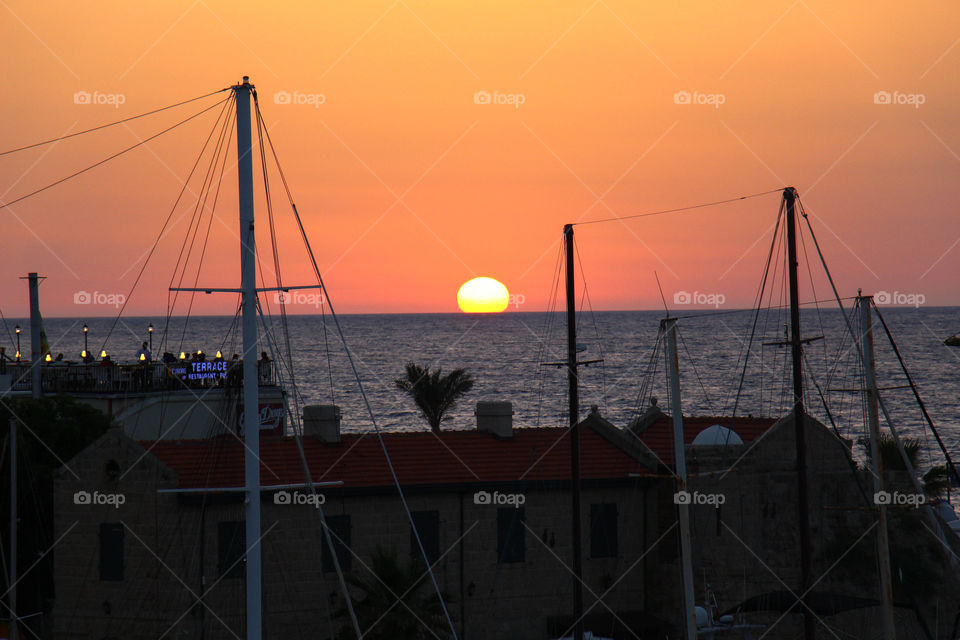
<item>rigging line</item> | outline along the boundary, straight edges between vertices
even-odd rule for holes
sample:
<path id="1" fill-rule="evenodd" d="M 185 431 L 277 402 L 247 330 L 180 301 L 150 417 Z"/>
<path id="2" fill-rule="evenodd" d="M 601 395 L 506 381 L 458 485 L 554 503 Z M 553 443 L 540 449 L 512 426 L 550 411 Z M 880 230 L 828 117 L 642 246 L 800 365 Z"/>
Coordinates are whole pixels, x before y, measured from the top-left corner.
<path id="1" fill-rule="evenodd" d="M 901 367 L 914 394 L 916 400 L 926 421 L 930 427 L 945 457 L 954 476 L 955 480 L 960 481 L 956 468 L 947 449 L 935 427 L 910 373 L 886 323 L 879 309 L 874 303 L 873 307 L 876 312 Z"/>
<path id="2" fill-rule="evenodd" d="M 538 392 L 536 426 L 540 426 L 542 417 L 544 389 L 547 374 L 543 365 L 552 337 L 556 310 L 563 251 L 563 244 L 560 242 L 555 264 L 548 301 L 548 305 L 543 324 L 542 334 L 538 346 L 537 362 L 538 370 Z"/>
<path id="3" fill-rule="evenodd" d="M 454 640 L 458 638 L 455 626 L 450 615 L 432 567 L 429 562 L 422 540 L 413 521 L 413 517 L 379 426 L 350 350 L 347 344 L 345 336 L 325 286 L 301 219 L 294 207 L 294 213 L 296 221 L 310 256 L 312 265 L 320 285 L 327 298 L 331 314 L 351 368 L 355 378 L 364 404 L 376 433 L 387 463 L 392 479 L 410 523 L 421 554 L 428 564 L 428 571 L 440 604 Z"/>
<path id="4" fill-rule="evenodd" d="M 603 347 L 596 316 L 589 293 L 585 272 L 582 261 L 581 253 L 579 249 L 579 244 L 575 244 L 575 253 L 580 271 L 580 276 L 583 287 L 583 296 L 581 302 L 581 314 L 584 299 L 589 311 L 596 338 L 598 355 L 601 360 L 600 366 L 601 388 L 601 392 L 600 399 L 606 400 L 606 376 Z"/>
<path id="5" fill-rule="evenodd" d="M 230 98 L 227 98 L 210 106 L 195 114 L 143 140 L 87 167 L 55 181 L 24 195 L 7 202 L 0 202 L 0 207 L 7 208 L 15 204 L 47 190 L 82 174 L 108 162 L 132 150 L 137 148 L 158 137 L 196 118 L 210 110 L 226 102 Z"/>
<path id="6" fill-rule="evenodd" d="M 4 328 L 11 342 L 11 344 L 15 343 L 15 339 L 11 333 L 7 322 L 2 312 L 2 309 L 0 309 L 0 320 L 2 320 Z"/>
<path id="7" fill-rule="evenodd" d="M 193 286 L 196 290 L 199 281 L 202 267 L 209 240 L 216 208 L 219 201 L 219 197 L 232 139 L 233 125 L 232 120 L 225 137 L 226 143 L 222 148 L 222 159 L 218 178 L 212 204 L 210 208 L 207 227 L 197 264 L 197 268 Z M 181 347 L 185 335 L 187 326 L 198 291 L 192 291 L 185 317 L 181 339 Z M 212 182 L 203 198 L 203 209 L 206 209 L 206 202 Z M 216 155 L 213 160 L 216 161 Z"/>
<path id="8" fill-rule="evenodd" d="M 686 354 L 702 391 L 707 402 L 711 407 L 712 412 L 714 410 L 713 405 L 713 401 L 711 400 L 703 382 L 684 336 L 679 330 L 678 326 L 678 331 L 677 332 L 680 338 L 680 341 Z"/>
<path id="9" fill-rule="evenodd" d="M 267 129 L 259 107 L 259 102 L 256 94 L 254 94 L 254 103 L 257 122 L 258 140 L 263 175 L 265 195 L 266 199 L 273 257 L 277 286 L 282 288 L 283 282 L 278 247 L 278 237 L 276 231 L 266 153 L 264 142 L 264 131 Z M 279 304 L 281 317 L 281 324 L 286 350 L 286 358 L 291 388 L 296 389 L 296 384 L 288 317 L 285 297 L 280 296 Z M 295 392 L 294 397 L 295 408 L 299 411 L 298 396 Z"/>
<path id="10" fill-rule="evenodd" d="M 180 258 L 183 257 L 182 269 L 176 288 L 182 287 L 190 262 L 204 215 L 208 211 L 207 203 L 216 173 L 217 165 L 221 163 L 219 154 L 223 153 L 223 163 L 221 169 L 221 176 L 226 163 L 227 154 L 226 150 L 230 143 L 228 132 L 232 132 L 234 119 L 227 116 L 224 120 L 217 143 L 214 147 L 209 163 L 199 190 L 190 223 L 187 229 L 175 269 L 180 268 Z M 178 350 L 182 351 L 192 309 L 197 291 L 190 292 L 188 307 L 182 328 Z M 198 283 L 202 261 L 202 257 L 197 266 L 197 270 L 194 286 Z M 173 304 L 176 305 L 180 292 L 176 290 Z M 213 217 L 214 209 L 209 209 L 211 225 Z M 185 257 L 183 252 L 184 248 L 187 249 Z"/>
<path id="11" fill-rule="evenodd" d="M 281 165 L 268 128 L 264 126 L 263 130 L 283 186 L 289 202 L 296 216 L 298 216 L 297 209 L 292 194 Z M 328 374 L 331 392 L 331 402 L 335 404 L 336 397 L 334 388 L 332 362 L 328 339 L 328 332 L 324 308 L 323 306 L 324 302 L 323 297 L 321 297 L 321 321 L 328 367 Z M 256 111 L 259 121 L 263 121 L 262 115 L 255 93 L 255 103 Z M 321 290 L 321 296 L 324 295 Z"/>
<path id="12" fill-rule="evenodd" d="M 692 312 L 685 315 L 674 316 L 675 319 L 683 319 L 702 318 L 744 313 L 748 312 L 752 313 L 756 311 L 758 307 L 752 306 L 746 309 L 736 309 L 720 311 L 712 311 Z M 784 302 L 779 304 L 769 304 L 758 308 L 762 311 L 766 311 L 789 309 L 789 303 Z M 824 298 L 800 302 L 798 306 L 812 306 L 827 302 L 834 302 L 837 298 Z M 839 299 L 844 300 L 854 300 L 856 296 L 848 296 Z M 785 299 L 782 295 L 780 299 Z"/>
<path id="13" fill-rule="evenodd" d="M 325 285 L 314 254 L 298 211 L 291 201 L 292 209 L 309 257 L 322 291 L 327 299 L 336 328 L 358 386 L 363 401 L 376 433 L 387 462 L 394 483 L 410 523 L 421 554 L 427 563 L 428 571 L 443 612 L 454 639 L 458 638 L 455 626 L 451 618 L 434 572 L 429 560 L 419 533 L 414 523 L 411 512 L 401 485 L 370 403 L 352 355 Z M 325 526 L 325 532 L 330 530 Z M 267 134 L 269 142 L 269 131 Z M 359 630 L 355 622 L 355 627 Z"/>
<path id="14" fill-rule="evenodd" d="M 206 139 L 189 174 L 183 184 L 180 192 L 172 208 L 164 227 L 165 228 L 183 197 L 194 174 L 202 159 L 211 140 L 218 129 L 222 130 L 223 125 L 220 124 L 220 119 L 231 114 L 229 101 L 223 108 Z M 166 346 L 167 333 L 171 316 L 178 297 L 179 292 L 172 292 L 168 288 L 172 288 L 178 272 L 185 245 L 181 245 L 180 253 L 168 284 L 167 301 L 167 314 L 163 334 L 162 346 Z M 228 100 L 233 99 L 233 93 Z M 171 303 L 171 293 L 173 298 Z"/>
<path id="15" fill-rule="evenodd" d="M 816 285 L 814 280 L 805 237 L 802 227 L 800 227 L 797 234 L 800 238 L 804 256 L 804 260 L 813 295 L 814 300 L 817 300 L 817 296 Z M 820 335 L 826 335 L 820 305 L 815 304 L 820 331 Z M 827 342 L 824 338 L 823 343 L 824 368 L 828 363 L 827 354 Z"/>
<path id="16" fill-rule="evenodd" d="M 688 211 L 703 208 L 731 203 L 739 201 L 758 197 L 784 191 L 781 188 L 768 191 L 706 203 L 664 210 L 636 214 L 624 216 L 618 216 L 607 218 L 582 222 L 572 223 L 575 225 L 583 225 L 626 220 Z"/>
<path id="17" fill-rule="evenodd" d="M 182 197 L 190 178 L 193 174 L 198 164 L 203 151 L 206 147 L 206 142 L 201 153 L 193 167 L 179 194 L 175 203 L 163 224 L 160 231 L 143 264 L 119 312 L 113 322 L 103 344 L 104 346 L 115 328 L 127 305 L 133 292 L 137 286 L 151 259 L 154 254 L 175 211 L 177 205 Z M 224 105 L 225 110 L 230 99 L 229 97 L 213 106 Z M 139 143 L 138 145 L 147 142 L 150 138 Z M 214 130 L 219 122 L 219 118 L 215 123 Z M 197 114 L 188 119 L 192 119 L 201 114 Z M 162 132 L 152 137 L 156 137 L 163 134 Z M 199 113 L 207 112 L 211 107 Z M 186 120 L 173 127 L 172 128 L 184 123 Z M 167 322 L 169 322 L 169 316 Z"/>
<path id="18" fill-rule="evenodd" d="M 81 131 L 24 146 L 0 152 L 0 157 L 12 154 L 18 152 L 57 142 L 127 122 L 151 115 L 209 97 L 230 89 L 228 86 L 227 88 L 211 92 L 194 98 L 156 109 L 134 116 L 129 117 L 113 122 L 101 125 Z"/>
<path id="19" fill-rule="evenodd" d="M 749 359 L 756 331 L 760 310 L 759 306 L 762 302 L 771 263 L 777 242 L 779 229 L 785 208 L 785 202 L 782 198 L 773 234 L 773 239 L 767 259 L 757 297 L 758 307 L 754 315 L 750 337 L 743 354 L 744 361 L 731 416 L 731 430 L 732 430 L 744 385 Z"/>
<path id="20" fill-rule="evenodd" d="M 220 154 L 223 153 L 223 167 L 226 167 L 227 150 L 230 144 L 229 133 L 233 131 L 234 118 L 226 117 L 220 129 L 220 135 L 210 157 L 210 161 L 204 174 L 186 233 L 180 246 L 180 253 L 177 257 L 177 262 L 174 268 L 174 278 L 179 270 L 181 276 L 177 282 L 177 288 L 182 287 L 190 265 L 190 261 L 204 215 L 207 211 L 207 202 L 220 159 Z M 193 290 L 190 294 L 190 301 L 180 337 L 180 349 L 183 350 L 183 341 L 186 334 L 193 302 L 197 294 Z M 175 308 L 180 295 L 180 291 L 174 291 L 173 303 Z M 197 264 L 197 279 L 194 284 L 199 280 L 201 264 Z M 210 209 L 210 220 L 213 221 L 213 210 Z"/>

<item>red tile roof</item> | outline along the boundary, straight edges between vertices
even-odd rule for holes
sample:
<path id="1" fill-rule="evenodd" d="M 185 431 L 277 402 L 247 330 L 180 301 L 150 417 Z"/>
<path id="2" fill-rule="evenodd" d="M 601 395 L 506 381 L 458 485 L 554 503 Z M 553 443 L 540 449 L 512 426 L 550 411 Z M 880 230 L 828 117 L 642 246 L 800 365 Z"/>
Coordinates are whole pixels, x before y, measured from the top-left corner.
<path id="1" fill-rule="evenodd" d="M 670 466 L 674 464 L 672 418 L 665 413 L 651 426 L 635 437 L 654 453 L 661 463 Z M 740 436 L 744 444 L 748 444 L 764 433 L 771 426 L 775 423 L 777 419 L 767 418 L 737 417 L 732 426 L 735 433 Z M 732 420 L 728 417 L 690 417 L 684 416 L 684 440 L 686 445 L 691 445 L 696 435 L 703 430 L 716 424 L 730 428 Z"/>
<path id="2" fill-rule="evenodd" d="M 399 432 L 384 433 L 384 440 L 401 483 L 407 485 L 522 481 L 567 480 L 570 475 L 569 439 L 564 428 L 516 428 L 511 439 L 498 439 L 487 433 L 474 430 Z M 245 447 L 234 436 L 222 436 L 213 439 L 176 441 L 168 440 L 141 443 L 151 453 L 177 472 L 180 488 L 237 487 L 244 483 L 243 459 Z M 376 434 L 343 434 L 341 445 L 326 445 L 309 436 L 302 439 L 313 481 L 343 481 L 345 488 L 390 486 L 392 481 L 383 451 Z M 590 427 L 581 430 L 581 475 L 584 480 L 625 478 L 634 473 L 652 473 L 648 468 Z M 265 433 L 261 439 L 261 484 L 268 485 L 303 483 L 304 477 L 295 439 Z"/>

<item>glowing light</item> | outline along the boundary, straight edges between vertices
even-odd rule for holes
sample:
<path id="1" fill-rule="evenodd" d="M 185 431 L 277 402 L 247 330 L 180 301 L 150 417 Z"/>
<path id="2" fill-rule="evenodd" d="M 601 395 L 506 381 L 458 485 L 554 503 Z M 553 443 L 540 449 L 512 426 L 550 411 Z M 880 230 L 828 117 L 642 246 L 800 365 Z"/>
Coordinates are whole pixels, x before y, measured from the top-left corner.
<path id="1" fill-rule="evenodd" d="M 104 350 L 102 350 L 100 354 L 100 357 L 103 358 L 107 357 L 108 353 Z"/>
<path id="2" fill-rule="evenodd" d="M 46 362 L 52 362 L 52 357 L 50 353 L 46 354 L 45 359 Z"/>
<path id="3" fill-rule="evenodd" d="M 180 360 L 185 360 L 186 358 L 186 354 L 183 352 L 181 352 L 180 357 L 179 355 Z"/>
<path id="4" fill-rule="evenodd" d="M 86 358 L 87 356 L 87 351 L 85 350 L 83 350 L 80 355 L 81 355 L 82 358 Z"/>
<path id="5" fill-rule="evenodd" d="M 460 287 L 457 296 L 458 306 L 465 313 L 496 313 L 504 311 L 509 303 L 509 294 L 506 286 L 494 279 L 487 277 L 478 277 L 467 282 Z"/>
<path id="6" fill-rule="evenodd" d="M 145 354 L 141 353 L 139 357 L 140 362 L 141 361 L 145 361 L 146 359 Z"/>
<path id="7" fill-rule="evenodd" d="M 222 359 L 222 354 L 220 350 L 219 349 L 216 353 L 216 358 L 218 359 Z"/>

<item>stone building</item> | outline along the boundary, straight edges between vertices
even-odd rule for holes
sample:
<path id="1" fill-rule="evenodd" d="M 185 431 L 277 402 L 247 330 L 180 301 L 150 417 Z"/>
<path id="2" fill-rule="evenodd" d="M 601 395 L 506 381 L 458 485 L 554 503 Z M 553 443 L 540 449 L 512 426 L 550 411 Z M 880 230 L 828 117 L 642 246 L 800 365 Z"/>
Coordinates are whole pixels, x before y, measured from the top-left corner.
<path id="1" fill-rule="evenodd" d="M 224 490 L 243 485 L 243 444 L 231 434 L 195 440 L 136 441 L 115 428 L 59 470 L 56 493 L 56 530 L 64 539 L 55 549 L 57 592 L 54 616 L 57 638 L 199 637 L 224 638 L 244 635 L 243 494 Z M 565 428 L 504 428 L 502 424 L 491 430 L 388 433 L 383 436 L 418 529 L 461 638 L 556 638 L 572 624 L 572 600 L 569 439 Z M 656 456 L 594 412 L 582 424 L 582 525 L 584 590 L 588 629 L 620 638 L 656 628 L 662 636 L 673 623 L 660 607 L 662 585 L 672 583 L 648 548 L 662 535 L 664 501 Z M 326 521 L 338 538 L 337 555 L 346 574 L 366 578 L 371 557 L 378 547 L 392 551 L 403 563 L 420 556 L 376 435 L 318 431 L 302 439 L 313 482 L 342 482 L 321 488 Z M 268 638 L 331 637 L 349 621 L 336 613 L 344 603 L 317 513 L 304 489 L 263 490 L 264 627 Z M 305 479 L 295 439 L 264 433 L 261 444 L 261 476 L 264 487 L 296 485 Z"/>
<path id="2" fill-rule="evenodd" d="M 61 468 L 56 488 L 56 598 L 54 621 L 57 638 L 242 637 L 244 628 L 243 514 L 242 493 L 244 445 L 230 433 L 202 439 L 136 441 L 116 428 Z M 502 422 L 465 430 L 384 433 L 383 438 L 460 638 L 558 638 L 571 627 L 572 598 L 569 442 L 564 428 L 516 428 Z M 747 621 L 772 626 L 771 637 L 792 637 L 800 628 L 801 616 L 786 613 L 800 578 L 793 419 L 697 418 L 684 420 L 690 491 L 694 496 L 723 496 L 722 504 L 694 497 L 691 514 L 697 604 L 709 601 L 720 612 L 745 611 Z M 582 522 L 585 628 L 607 638 L 678 638 L 681 598 L 671 420 L 654 407 L 624 430 L 591 413 L 582 423 Z M 261 444 L 263 497 L 264 623 L 267 638 L 331 638 L 348 623 L 331 553 L 325 545 L 318 513 L 301 487 L 305 475 L 295 439 L 265 432 Z M 876 573 L 873 567 L 875 509 L 863 503 L 863 487 L 873 487 L 850 456 L 850 443 L 811 419 L 807 431 L 814 575 L 818 580 L 810 601 L 822 626 L 854 635 L 877 628 Z M 379 547 L 392 552 L 403 565 L 420 556 L 377 436 L 310 427 L 302 448 L 314 483 L 343 483 L 321 487 L 323 514 L 338 539 L 336 555 L 348 577 L 369 578 L 371 558 Z M 903 577 L 895 588 L 898 626 L 912 633 L 917 627 L 910 599 L 922 580 L 936 591 L 918 606 L 947 637 L 953 614 L 936 617 L 934 609 L 956 611 L 955 585 L 929 566 L 951 566 L 948 555 L 932 548 L 945 543 L 916 527 L 938 528 L 938 520 L 918 509 L 891 515 L 891 538 L 900 555 Z M 903 539 L 914 542 L 918 553 L 902 551 Z"/>

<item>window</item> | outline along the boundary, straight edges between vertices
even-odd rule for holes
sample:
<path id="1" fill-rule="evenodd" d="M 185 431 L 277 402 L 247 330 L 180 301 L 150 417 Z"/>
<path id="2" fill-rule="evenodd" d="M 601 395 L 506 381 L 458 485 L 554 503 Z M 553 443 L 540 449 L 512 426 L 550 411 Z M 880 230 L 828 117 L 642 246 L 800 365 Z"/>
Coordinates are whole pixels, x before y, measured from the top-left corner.
<path id="1" fill-rule="evenodd" d="M 326 523 L 330 530 L 331 537 L 341 569 L 345 571 L 351 569 L 351 561 L 350 544 L 351 524 L 349 515 L 325 516 Z M 336 570 L 326 539 L 325 533 L 321 532 L 323 536 L 322 543 L 322 572 L 332 572 Z"/>
<path id="2" fill-rule="evenodd" d="M 243 560 L 246 548 L 245 539 L 245 523 L 241 521 L 227 521 L 218 523 L 218 570 L 221 577 L 230 578 L 241 578 L 244 574 L 244 567 Z"/>
<path id="3" fill-rule="evenodd" d="M 525 528 L 523 524 L 525 520 L 525 507 L 506 507 L 497 509 L 497 554 L 499 563 L 508 563 L 523 562 L 525 558 Z"/>
<path id="4" fill-rule="evenodd" d="M 100 525 L 99 540 L 100 549 L 99 556 L 100 581 L 122 581 L 124 577 L 124 526 L 120 523 L 103 523 Z"/>
<path id="5" fill-rule="evenodd" d="M 419 535 L 428 560 L 431 565 L 439 558 L 439 513 L 436 509 L 428 511 L 412 511 L 412 521 Z M 413 527 L 411 527 L 410 540 L 411 558 L 422 560 L 422 556 L 415 537 Z"/>
<path id="6" fill-rule="evenodd" d="M 618 515 L 616 503 L 604 503 L 602 504 L 592 504 L 590 510 L 590 553 L 592 558 L 601 558 L 618 557 Z"/>

